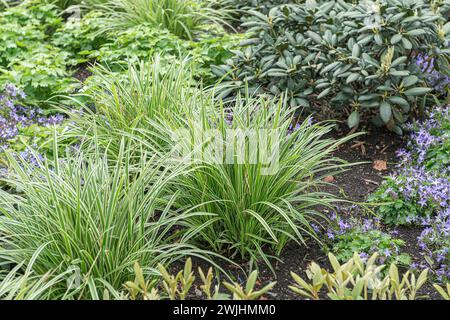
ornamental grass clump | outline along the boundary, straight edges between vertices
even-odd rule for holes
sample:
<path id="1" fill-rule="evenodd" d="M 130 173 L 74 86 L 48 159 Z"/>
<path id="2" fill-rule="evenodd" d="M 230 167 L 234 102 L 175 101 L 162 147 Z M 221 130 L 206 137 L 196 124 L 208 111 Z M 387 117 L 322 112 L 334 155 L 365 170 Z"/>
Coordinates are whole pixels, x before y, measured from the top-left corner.
<path id="1" fill-rule="evenodd" d="M 324 137 L 332 129 L 332 124 L 312 124 L 310 119 L 296 125 L 292 114 L 282 104 L 263 99 L 239 98 L 232 106 L 231 111 L 219 103 L 214 102 L 214 92 L 204 96 L 199 108 L 188 108 L 184 114 L 175 115 L 159 126 L 155 126 L 155 131 L 172 139 L 175 157 L 190 164 L 190 171 L 178 177 L 176 187 L 180 194 L 173 204 L 181 212 L 193 207 L 200 212 L 206 212 L 211 216 L 193 216 L 185 220 L 187 233 L 195 233 L 195 244 L 232 258 L 250 260 L 254 263 L 263 259 L 270 267 L 269 258 L 278 256 L 290 240 L 305 245 L 308 238 L 319 240 L 310 224 L 323 218 L 316 206 L 331 207 L 336 198 L 318 188 L 326 183 L 321 180 L 324 176 L 343 169 L 347 164 L 331 155 L 338 146 L 352 138 L 352 135 L 338 141 Z"/>
<path id="2" fill-rule="evenodd" d="M 77 139 L 81 144 L 82 149 L 85 143 L 89 149 L 93 140 L 100 146 L 107 148 L 112 158 L 116 155 L 121 142 L 124 136 L 130 136 L 134 140 L 142 140 L 151 149 L 165 149 L 165 139 L 154 137 L 152 146 L 143 137 L 142 131 L 153 131 L 153 122 L 160 123 L 164 119 L 181 113 L 183 109 L 193 107 L 197 89 L 193 87 L 192 73 L 188 59 L 183 60 L 180 65 L 173 64 L 168 66 L 161 62 L 159 55 L 147 63 L 129 64 L 125 78 L 118 78 L 117 74 L 104 67 L 94 69 L 95 82 L 87 89 L 86 94 L 93 103 L 93 109 L 83 107 L 82 111 L 65 110 L 73 121 L 69 126 L 65 138 L 70 140 Z M 130 148 L 140 145 L 131 143 Z"/>
<path id="3" fill-rule="evenodd" d="M 225 23 L 225 19 L 227 15 L 226 9 L 222 8 L 218 9 L 213 7 L 217 1 L 209 0 L 191 0 L 187 1 L 183 0 L 114 0 L 98 7 L 108 15 L 106 21 L 108 26 L 105 31 L 126 29 L 133 26 L 145 24 L 154 27 L 168 30 L 175 35 L 181 38 L 191 39 L 208 24 L 220 24 Z"/>
<path id="4" fill-rule="evenodd" d="M 35 260 L 38 256 L 45 246 L 46 245 L 40 247 L 34 252 L 29 261 L 23 262 L 18 264 L 8 271 L 0 271 L 0 300 L 43 300 L 50 299 L 54 288 L 71 276 L 71 270 L 56 275 L 49 271 L 49 272 L 44 275 L 36 275 L 33 271 L 33 265 Z"/>
<path id="5" fill-rule="evenodd" d="M 154 154 L 140 154 L 132 161 L 134 155 L 125 148 L 125 142 L 114 160 L 108 158 L 107 153 L 93 149 L 88 153 L 81 152 L 63 159 L 58 157 L 53 161 L 39 161 L 38 167 L 7 152 L 9 163 L 9 176 L 3 179 L 15 193 L 0 190 L 0 256 L 2 263 L 24 264 L 24 269 L 39 248 L 39 255 L 33 258 L 31 269 L 33 276 L 43 277 L 49 273 L 59 274 L 68 272 L 67 276 L 52 289 L 52 298 L 96 298 L 107 286 L 119 290 L 132 274 L 134 262 L 139 261 L 145 268 L 146 275 L 151 277 L 157 275 L 156 267 L 158 263 L 166 264 L 186 255 L 195 254 L 196 249 L 186 243 L 189 239 L 189 235 L 179 238 L 173 227 L 189 214 L 189 209 L 175 214 L 171 209 L 177 192 L 167 192 L 168 185 L 176 176 L 187 172 L 181 167 L 170 167 Z"/>

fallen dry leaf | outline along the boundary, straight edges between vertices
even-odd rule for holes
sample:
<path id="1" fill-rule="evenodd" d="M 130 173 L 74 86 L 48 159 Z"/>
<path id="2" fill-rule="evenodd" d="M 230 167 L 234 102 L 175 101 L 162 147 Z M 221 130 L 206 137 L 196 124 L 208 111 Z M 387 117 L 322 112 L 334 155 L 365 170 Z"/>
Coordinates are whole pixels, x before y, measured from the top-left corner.
<path id="1" fill-rule="evenodd" d="M 351 146 L 352 149 L 358 148 L 360 149 L 362 154 L 365 155 L 366 155 L 366 150 L 365 146 L 366 142 L 362 141 L 354 141 L 356 142 L 352 145 Z"/>
<path id="2" fill-rule="evenodd" d="M 324 179 L 323 178 L 324 182 L 330 183 L 335 181 L 333 180 L 335 180 L 333 176 L 329 175 L 330 176 L 326 176 Z"/>
<path id="3" fill-rule="evenodd" d="M 387 169 L 387 165 L 386 161 L 382 160 L 375 160 L 373 163 L 373 169 L 377 170 L 378 171 L 386 171 Z"/>
<path id="4" fill-rule="evenodd" d="M 370 183 L 378 186 L 380 184 L 377 182 L 372 180 L 366 179 L 362 179 L 367 183 L 365 184 L 369 184 Z"/>

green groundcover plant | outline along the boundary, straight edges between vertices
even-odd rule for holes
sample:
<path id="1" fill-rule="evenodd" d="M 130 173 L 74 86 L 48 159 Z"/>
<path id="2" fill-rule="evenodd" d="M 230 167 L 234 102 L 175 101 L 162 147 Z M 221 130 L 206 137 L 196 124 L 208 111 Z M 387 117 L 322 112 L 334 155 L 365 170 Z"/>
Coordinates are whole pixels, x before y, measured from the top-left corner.
<path id="1" fill-rule="evenodd" d="M 427 115 L 427 119 L 410 124 L 411 131 L 406 149 L 400 149 L 396 152 L 400 159 L 396 172 L 387 178 L 381 186 L 368 199 L 379 204 L 377 210 L 386 224 L 405 225 L 422 225 L 423 231 L 417 239 L 421 255 L 425 258 L 420 264 L 421 268 L 425 266 L 433 270 L 433 275 L 440 281 L 450 280 L 450 227 L 450 201 L 449 197 L 450 183 L 449 159 L 450 133 L 450 108 L 436 106 Z"/>
<path id="2" fill-rule="evenodd" d="M 353 257 L 341 265 L 331 252 L 328 256 L 333 271 L 329 271 L 322 268 L 313 261 L 306 272 L 308 278 L 305 280 L 295 273 L 290 273 L 296 283 L 289 288 L 301 296 L 315 300 L 320 300 L 323 295 L 333 300 L 414 300 L 422 298 L 419 294 L 419 290 L 426 284 L 428 271 L 426 268 L 417 276 L 409 271 L 403 274 L 400 274 L 396 265 L 391 263 L 389 266 L 377 264 L 377 254 L 375 253 L 366 260 L 361 259 L 358 253 L 354 253 Z M 389 269 L 385 276 L 381 276 L 384 269 Z"/>
<path id="3" fill-rule="evenodd" d="M 62 19 L 59 15 L 56 7 L 52 4 L 46 4 L 40 1 L 34 0 L 32 1 L 25 1 L 16 6 L 11 7 L 0 13 L 0 86 L 10 83 L 20 86 L 26 92 L 28 102 L 35 103 L 40 100 L 46 100 L 53 95 L 59 93 L 70 93 L 78 87 L 75 80 L 71 78 L 71 68 L 74 62 L 67 52 L 51 44 L 50 39 L 51 35 L 62 23 Z"/>
<path id="4" fill-rule="evenodd" d="M 444 74 L 449 74 L 449 44 L 450 26 L 444 12 L 444 4 L 425 1 L 389 0 L 375 2 L 363 1 L 353 4 L 340 1 L 308 1 L 304 4 L 274 6 L 266 15 L 252 10 L 253 18 L 242 25 L 248 28 L 250 39 L 242 43 L 243 49 L 235 52 L 235 57 L 229 60 L 227 64 L 214 68 L 215 75 L 223 79 L 221 96 L 227 96 L 238 90 L 245 90 L 247 82 L 253 92 L 277 96 L 286 93 L 290 106 L 302 106 L 313 112 L 323 112 L 335 117 L 346 116 L 350 128 L 357 127 L 361 119 L 372 119 L 378 124 L 383 124 L 397 133 L 402 133 L 402 125 L 411 113 L 425 102 L 424 96 L 432 91 L 422 76 L 422 72 L 415 64 L 415 60 L 420 54 L 436 60 L 435 67 Z"/>
<path id="5" fill-rule="evenodd" d="M 412 264 L 410 256 L 402 251 L 406 242 L 399 238 L 398 239 L 396 230 L 389 231 L 383 230 L 380 219 L 376 218 L 358 218 L 353 216 L 349 218 L 339 217 L 335 214 L 331 217 L 332 223 L 327 230 L 325 235 L 327 239 L 328 250 L 333 253 L 340 262 L 345 262 L 353 257 L 354 252 L 358 252 L 364 261 L 371 255 L 376 252 L 380 263 L 389 265 L 394 263 L 403 267 L 408 267 Z M 355 209 L 352 209 L 353 214 L 359 211 Z"/>
<path id="6" fill-rule="evenodd" d="M 450 108 L 437 106 L 426 113 L 427 119 L 409 124 L 411 130 L 406 148 L 397 150 L 399 162 L 396 172 L 387 178 L 384 182 L 369 199 L 370 200 L 381 204 L 379 211 L 386 223 L 397 224 L 420 223 L 421 218 L 433 216 L 438 212 L 448 210 L 449 204 L 450 173 L 449 169 L 450 161 L 449 155 L 450 149 Z"/>
<path id="7" fill-rule="evenodd" d="M 10 82 L 21 88 L 27 95 L 27 103 L 41 106 L 50 105 L 49 101 L 60 101 L 62 95 L 68 95 L 85 89 L 86 77 L 90 76 L 90 65 L 100 64 L 115 72 L 117 77 L 123 77 L 129 63 L 149 59 L 158 52 L 168 64 L 181 62 L 185 56 L 190 55 L 195 62 L 196 77 L 208 84 L 214 82 L 209 65 L 222 63 L 232 56 L 231 51 L 244 36 L 237 34 L 228 34 L 218 21 L 196 25 L 186 12 L 172 12 L 179 7 L 187 7 L 193 15 L 201 16 L 208 21 L 214 17 L 213 13 L 202 15 L 209 5 L 205 5 L 196 1 L 139 1 L 129 1 L 129 6 L 149 5 L 153 4 L 162 10 L 160 19 L 172 21 L 172 15 L 178 16 L 180 20 L 185 20 L 195 37 L 183 37 L 170 27 L 152 20 L 126 24 L 116 29 L 104 28 L 110 21 L 115 13 L 109 9 L 119 4 L 115 2 L 97 1 L 62 1 L 58 3 L 42 0 L 28 0 L 7 8 L 0 13 L 0 87 Z M 71 6 L 73 4 L 80 5 L 63 11 L 61 7 Z M 117 18 L 127 15 L 121 11 Z M 136 10 L 139 14 L 146 11 Z M 215 11 L 222 12 L 227 10 L 223 9 Z M 83 86 L 78 80 L 84 81 Z"/>

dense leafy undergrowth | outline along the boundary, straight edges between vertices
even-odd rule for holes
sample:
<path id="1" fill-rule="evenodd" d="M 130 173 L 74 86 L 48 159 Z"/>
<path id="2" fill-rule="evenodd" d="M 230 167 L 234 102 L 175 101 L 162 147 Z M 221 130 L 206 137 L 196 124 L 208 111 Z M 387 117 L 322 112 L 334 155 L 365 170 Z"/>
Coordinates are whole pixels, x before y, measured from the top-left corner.
<path id="1" fill-rule="evenodd" d="M 257 269 L 267 268 L 276 276 L 275 263 L 289 243 L 304 247 L 314 242 L 328 256 L 333 272 L 312 263 L 302 275 L 292 274 L 291 292 L 307 299 L 419 299 L 425 286 L 434 284 L 437 292 L 448 300 L 450 273 L 450 112 L 448 108 L 450 8 L 445 1 L 339 1 L 227 0 L 122 0 L 0 1 L 0 299 L 188 299 L 194 295 L 209 299 L 258 299 L 276 288 L 275 282 L 259 285 Z M 353 132 L 367 125 L 368 119 L 406 137 L 406 148 L 398 151 L 398 168 L 363 205 L 329 193 L 327 179 L 354 165 L 333 156 L 338 148 L 360 133 L 332 139 L 334 122 L 318 122 L 306 114 L 346 122 Z M 407 253 L 406 242 L 395 228 L 399 226 L 422 228 L 417 240 L 422 259 L 420 264 Z M 240 269 L 249 277 L 241 284 L 224 265 Z M 193 272 L 191 256 L 215 268 Z M 179 259 L 185 262 L 184 270 L 172 275 L 171 270 Z M 196 282 L 201 292 L 191 293 Z"/>
<path id="2" fill-rule="evenodd" d="M 267 13 L 251 11 L 252 16 L 243 25 L 249 29 L 250 38 L 244 42 L 242 51 L 235 51 L 235 56 L 224 65 L 215 68 L 214 72 L 225 80 L 221 83 L 223 97 L 239 90 L 247 90 L 274 96 L 286 91 L 290 106 L 303 106 L 311 112 L 329 112 L 333 117 L 347 115 L 349 128 L 357 127 L 362 119 L 371 119 L 379 124 L 385 124 L 390 130 L 401 133 L 407 117 L 423 104 L 427 104 L 427 94 L 432 91 L 428 78 L 423 76 L 423 71 L 415 64 L 426 60 L 424 68 L 434 65 L 431 69 L 449 75 L 449 63 L 448 34 L 450 26 L 447 17 L 450 8 L 448 4 L 424 1 L 387 1 L 378 2 L 360 1 L 355 5 L 342 1 L 308 1 L 304 4 L 291 4 L 272 7 Z M 441 81 L 440 86 L 449 86 Z"/>
<path id="3" fill-rule="evenodd" d="M 29 0 L 0 12 L 1 49 L 0 66 L 2 70 L 0 77 L 0 87 L 12 82 L 24 90 L 30 102 L 44 101 L 58 94 L 67 94 L 79 89 L 81 85 L 72 77 L 81 63 L 90 62 L 100 63 L 119 73 L 126 67 L 128 62 L 147 59 L 157 52 L 164 52 L 164 58 L 172 64 L 190 54 L 198 65 L 197 74 L 208 83 L 209 65 L 219 64 L 232 55 L 230 49 L 237 45 L 241 35 L 227 34 L 218 23 L 209 23 L 208 17 L 213 18 L 211 14 L 197 11 L 197 6 L 185 5 L 191 10 L 195 20 L 195 27 L 178 22 L 177 30 L 190 32 L 189 37 L 180 37 L 169 28 L 154 28 L 160 23 L 170 22 L 173 17 L 143 17 L 137 21 L 130 19 L 127 24 L 120 20 L 122 15 L 112 13 L 126 11 L 127 4 L 132 5 L 135 1 L 119 1 L 116 5 L 122 5 L 123 9 L 112 7 L 100 6 L 88 12 L 68 9 L 64 12 L 54 3 L 36 0 Z M 192 23 L 186 12 L 174 12 L 173 15 Z M 179 1 L 172 1 L 172 6 L 176 7 Z M 143 0 L 142 4 L 157 2 Z"/>

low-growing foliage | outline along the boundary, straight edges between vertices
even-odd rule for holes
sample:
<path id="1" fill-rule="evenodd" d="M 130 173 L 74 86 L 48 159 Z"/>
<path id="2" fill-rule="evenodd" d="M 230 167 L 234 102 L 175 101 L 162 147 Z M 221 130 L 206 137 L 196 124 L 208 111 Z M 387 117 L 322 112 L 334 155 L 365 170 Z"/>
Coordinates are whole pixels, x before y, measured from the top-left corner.
<path id="1" fill-rule="evenodd" d="M 135 272 L 136 276 L 134 282 L 127 282 L 125 285 L 130 293 L 129 299 L 134 300 L 138 299 L 149 300 L 159 300 L 167 297 L 171 300 L 184 300 L 192 294 L 192 287 L 196 278 L 192 269 L 192 262 L 189 257 L 185 263 L 184 269 L 180 271 L 175 275 L 171 274 L 162 264 L 158 265 L 158 269 L 161 275 L 162 281 L 162 293 L 157 288 L 157 282 L 153 282 L 145 281 L 142 270 L 138 264 L 135 265 Z M 219 282 L 213 274 L 212 268 L 205 274 L 201 268 L 197 269 L 203 284 L 199 286 L 207 300 L 227 300 L 231 298 L 233 300 L 256 300 L 266 294 L 275 286 L 276 282 L 271 282 L 260 289 L 256 289 L 256 284 L 259 273 L 255 270 L 249 275 L 243 289 L 242 285 L 236 282 L 231 283 L 223 281 L 223 285 L 231 295 L 220 291 L 220 285 L 216 283 L 213 294 L 211 290 L 214 281 Z"/>
<path id="2" fill-rule="evenodd" d="M 427 114 L 428 118 L 424 121 L 414 123 L 409 126 L 412 131 L 406 149 L 397 150 L 400 162 L 395 174 L 387 178 L 377 191 L 369 197 L 369 200 L 380 204 L 378 212 L 387 224 L 412 224 L 424 226 L 423 231 L 418 239 L 420 251 L 425 260 L 419 266 L 430 268 L 437 279 L 443 281 L 450 279 L 450 269 L 449 265 L 450 257 L 449 229 L 450 217 L 450 178 L 448 150 L 449 150 L 450 136 L 449 107 L 436 107 Z"/>
<path id="3" fill-rule="evenodd" d="M 421 222 L 424 228 L 418 239 L 418 243 L 421 250 L 421 255 L 424 259 L 420 266 L 430 268 L 438 281 L 445 282 L 450 280 L 450 227 L 449 229 L 450 221 L 450 210 L 447 209 L 446 211 L 440 212 L 433 218 L 425 219 Z"/>
<path id="4" fill-rule="evenodd" d="M 268 284 L 259 290 L 254 290 L 258 275 L 258 273 L 255 269 L 249 276 L 246 283 L 244 288 L 237 283 L 233 283 L 225 282 L 223 284 L 233 295 L 233 300 L 256 300 L 271 290 L 275 286 L 276 282 L 272 282 Z"/>
<path id="5" fill-rule="evenodd" d="M 184 300 L 187 296 L 193 284 L 195 279 L 194 274 L 192 271 L 192 262 L 190 258 L 187 260 L 183 271 L 179 271 L 177 275 L 170 275 L 163 265 L 159 264 L 158 269 L 163 279 L 163 286 L 168 295 L 171 300 Z"/>
<path id="6" fill-rule="evenodd" d="M 446 288 L 446 292 L 445 289 L 440 286 L 435 284 L 434 286 L 436 290 L 440 293 L 444 300 L 450 300 L 450 283 L 447 283 Z"/>
<path id="7" fill-rule="evenodd" d="M 76 81 L 71 78 L 70 67 L 72 63 L 68 53 L 51 44 L 49 40 L 51 33 L 62 24 L 55 6 L 51 4 L 44 4 L 34 0 L 24 2 L 16 6 L 11 7 L 0 14 L 0 86 L 10 83 L 20 86 L 27 94 L 29 102 L 36 102 L 40 100 L 46 100 L 56 93 L 71 93 L 76 87 Z"/>
<path id="8" fill-rule="evenodd" d="M 377 255 L 376 253 L 365 261 L 361 259 L 358 253 L 355 253 L 353 257 L 341 266 L 333 254 L 329 253 L 329 259 L 333 268 L 333 272 L 329 272 L 313 262 L 306 271 L 307 275 L 307 280 L 303 279 L 295 273 L 290 273 L 296 283 L 289 288 L 301 296 L 311 299 L 317 300 L 321 300 L 321 294 L 325 291 L 327 297 L 333 300 L 414 300 L 418 298 L 417 293 L 427 281 L 427 269 L 421 272 L 418 277 L 408 271 L 401 276 L 395 264 L 391 264 L 387 275 L 382 278 L 381 273 L 386 265 L 376 265 Z"/>
<path id="9" fill-rule="evenodd" d="M 80 17 L 70 17 L 56 29 L 51 38 L 51 43 L 55 46 L 68 53 L 71 59 L 77 64 L 89 62 L 94 59 L 99 59 L 99 54 L 98 52 L 102 46 L 115 41 L 118 37 L 117 35 L 112 39 L 100 34 L 100 29 L 102 25 L 102 12 L 94 10 L 81 15 Z"/>
<path id="10" fill-rule="evenodd" d="M 411 259 L 408 254 L 402 252 L 402 247 L 406 244 L 403 240 L 395 237 L 396 231 L 389 232 L 381 230 L 381 221 L 376 218 L 367 218 L 363 219 L 354 217 L 348 218 L 338 217 L 334 215 L 331 220 L 333 222 L 326 232 L 326 238 L 329 239 L 328 243 L 330 252 L 333 252 L 337 259 L 341 262 L 345 262 L 353 257 L 354 252 L 358 252 L 361 258 L 367 258 L 374 253 L 378 252 L 378 262 L 389 265 L 393 263 L 399 265 L 408 267 L 411 263 Z"/>
<path id="11" fill-rule="evenodd" d="M 102 43 L 103 39 L 99 36 L 95 36 L 95 40 L 100 44 L 94 49 L 81 51 L 78 58 L 80 62 L 91 59 L 95 59 L 112 71 L 119 73 L 117 76 L 127 68 L 130 63 L 136 64 L 140 61 L 148 61 L 159 55 L 161 60 L 165 62 L 163 65 L 182 64 L 183 59 L 188 55 L 191 59 L 196 78 L 206 82 L 211 82 L 213 78 L 209 67 L 214 64 L 221 63 L 232 56 L 231 50 L 236 47 L 239 42 L 243 37 L 237 34 L 226 35 L 220 34 L 213 38 L 209 35 L 200 35 L 196 41 L 184 40 L 172 34 L 167 30 L 159 30 L 149 25 L 138 25 L 127 29 L 116 32 L 113 40 Z M 78 43 L 74 43 L 73 46 L 78 46 Z M 91 34 L 88 30 L 87 35 Z"/>
<path id="12" fill-rule="evenodd" d="M 383 203 L 379 210 L 387 223 L 395 224 L 420 223 L 420 218 L 432 216 L 437 212 L 449 209 L 450 172 L 449 168 L 450 160 L 449 155 L 450 141 L 449 137 L 450 133 L 449 107 L 436 107 L 427 114 L 428 119 L 410 124 L 411 133 L 407 145 L 407 149 L 401 149 L 397 151 L 400 161 L 396 174 L 388 178 L 369 200 Z"/>

